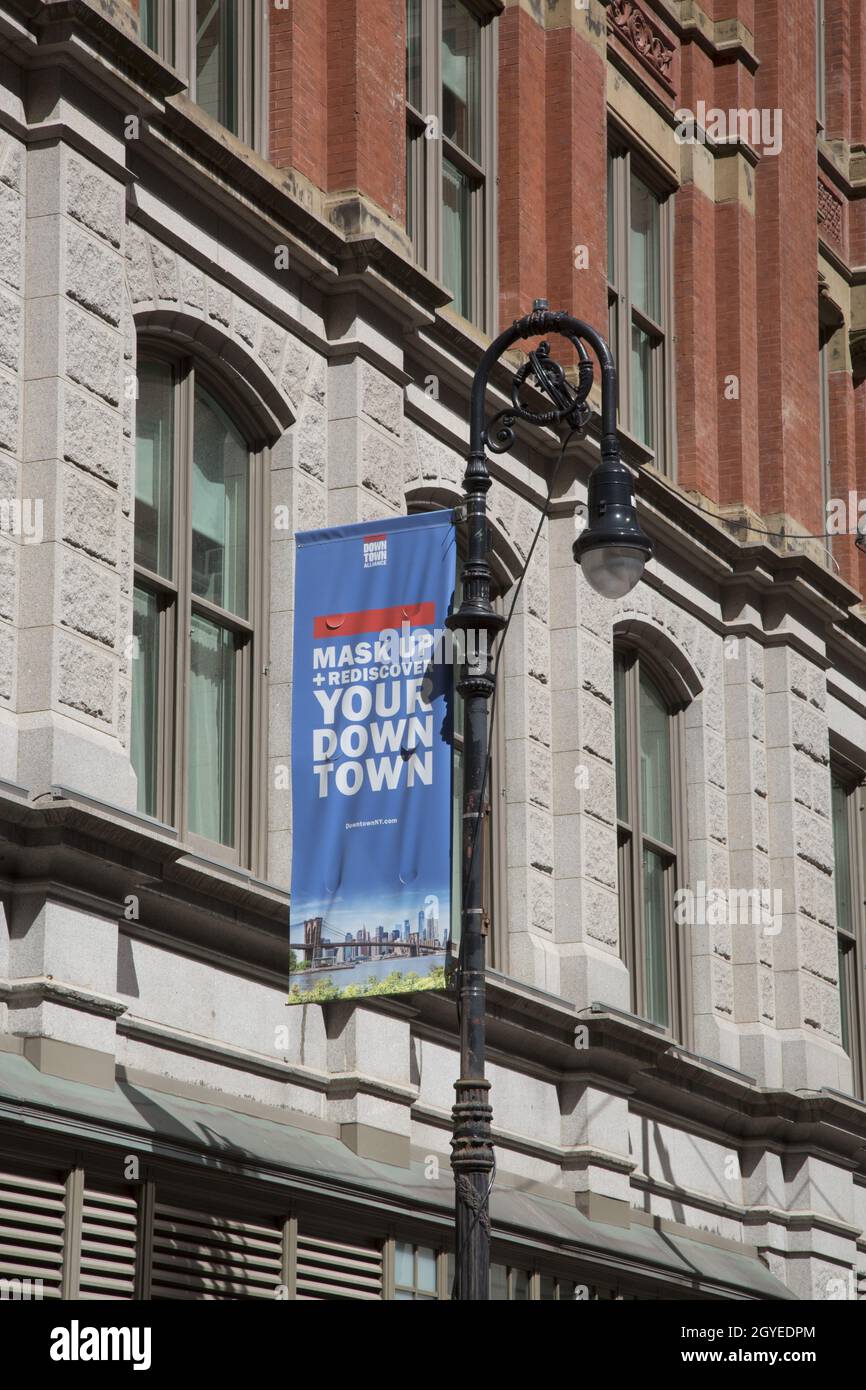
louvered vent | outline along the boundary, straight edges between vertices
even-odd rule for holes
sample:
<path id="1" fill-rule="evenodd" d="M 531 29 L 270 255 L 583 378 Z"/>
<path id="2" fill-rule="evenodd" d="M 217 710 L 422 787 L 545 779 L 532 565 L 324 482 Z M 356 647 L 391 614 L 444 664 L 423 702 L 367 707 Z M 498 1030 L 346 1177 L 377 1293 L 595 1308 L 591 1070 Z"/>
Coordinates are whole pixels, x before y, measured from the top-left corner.
<path id="1" fill-rule="evenodd" d="M 298 1300 L 349 1299 L 382 1300 L 382 1250 L 372 1244 L 356 1245 L 299 1234 L 297 1244 L 296 1296 Z"/>
<path id="2" fill-rule="evenodd" d="M 136 1259 L 139 1226 L 138 1201 L 134 1193 L 121 1189 L 109 1190 L 84 1188 L 80 1268 L 80 1299 L 126 1300 L 135 1298 Z"/>
<path id="3" fill-rule="evenodd" d="M 0 1170 L 0 1280 L 20 1281 L 20 1285 L 3 1284 L 6 1297 L 15 1297 L 16 1290 L 24 1298 L 60 1298 L 62 1282 L 66 1200 L 64 1183 L 47 1178 L 19 1175 Z"/>
<path id="4" fill-rule="evenodd" d="M 152 1297 L 162 1299 L 232 1299 L 273 1298 L 282 1281 L 282 1231 L 279 1225 L 263 1225 L 226 1219 L 222 1217 L 157 1203 L 154 1222 L 152 1278 Z"/>

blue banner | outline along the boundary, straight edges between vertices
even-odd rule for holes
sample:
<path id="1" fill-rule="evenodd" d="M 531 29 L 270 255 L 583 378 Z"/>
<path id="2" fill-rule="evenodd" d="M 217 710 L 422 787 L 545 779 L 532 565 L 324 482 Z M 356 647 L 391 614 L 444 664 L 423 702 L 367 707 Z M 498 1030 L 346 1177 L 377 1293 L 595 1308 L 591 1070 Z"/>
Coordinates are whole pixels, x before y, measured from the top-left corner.
<path id="1" fill-rule="evenodd" d="M 453 601 L 456 571 L 456 537 L 452 511 L 438 512 L 302 533 L 296 537 L 295 601 L 292 701 L 292 794 L 293 818 L 289 1002 L 304 1003 L 443 987 L 451 943 L 453 665 L 444 621 Z"/>

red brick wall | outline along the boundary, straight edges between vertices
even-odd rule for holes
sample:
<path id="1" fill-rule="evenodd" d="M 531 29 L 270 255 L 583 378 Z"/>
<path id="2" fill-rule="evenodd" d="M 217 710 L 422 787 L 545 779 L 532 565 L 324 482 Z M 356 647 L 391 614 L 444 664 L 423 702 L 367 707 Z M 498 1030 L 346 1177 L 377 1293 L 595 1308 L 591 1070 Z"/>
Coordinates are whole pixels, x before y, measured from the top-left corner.
<path id="1" fill-rule="evenodd" d="M 756 175 L 758 238 L 761 255 L 758 313 L 759 351 L 759 442 L 761 458 L 761 502 L 764 513 L 787 513 L 808 529 L 824 532 L 817 421 L 819 417 L 817 275 L 815 108 L 814 65 L 803 58 L 815 52 L 815 9 L 813 0 L 756 0 L 756 39 L 761 64 L 756 83 L 757 106 L 785 111 L 781 154 L 761 159 Z"/>
<path id="2" fill-rule="evenodd" d="M 568 26 L 547 32 L 547 105 L 546 230 L 548 277 L 547 294 L 552 307 L 561 307 L 590 322 L 607 335 L 607 262 L 606 197 L 607 178 L 606 79 L 605 62 L 591 44 Z"/>
<path id="3" fill-rule="evenodd" d="M 499 229 L 499 288 L 500 322 L 503 327 L 527 311 L 535 297 L 544 296 L 547 290 L 545 195 L 546 128 L 545 123 L 545 31 L 522 8 L 511 8 L 501 16 L 499 31 L 499 100 L 498 123 L 499 161 L 498 219 Z"/>
<path id="4" fill-rule="evenodd" d="M 848 29 L 851 88 L 851 143 L 863 143 L 866 132 L 866 6 L 855 4 L 850 8 Z"/>
<path id="5" fill-rule="evenodd" d="M 858 485 L 855 414 L 855 395 L 850 372 L 843 370 L 829 372 L 829 404 L 831 447 L 831 467 L 830 471 L 831 497 L 843 500 L 847 506 L 850 492 L 856 492 Z M 842 578 L 853 584 L 857 584 L 861 558 L 850 537 L 845 535 L 837 539 L 826 539 L 825 543 L 831 550 Z M 856 526 L 856 517 L 849 517 L 849 525 Z"/>
<path id="6" fill-rule="evenodd" d="M 802 529 L 825 530 L 821 492 L 817 350 L 817 252 L 814 57 L 814 0 L 704 0 L 703 8 L 714 22 L 737 17 L 753 35 L 759 63 L 757 75 L 734 49 L 718 55 L 687 36 L 682 45 L 649 0 L 645 6 L 675 48 L 671 91 L 616 37 L 610 44 L 649 100 L 673 110 L 697 105 L 784 110 L 781 154 L 761 156 L 753 172 L 755 215 L 736 197 L 717 203 L 687 177 L 675 197 L 674 321 L 671 345 L 677 408 L 677 477 L 682 484 L 724 505 L 744 504 L 765 515 L 787 512 Z M 569 7 L 532 13 L 510 4 L 499 19 L 498 204 L 500 322 L 507 325 L 541 295 L 606 330 L 606 60 L 573 24 Z M 293 0 L 288 10 L 271 10 L 271 140 L 274 163 L 300 172 L 325 191 L 358 190 L 397 222 L 405 219 L 404 0 Z M 827 130 L 832 139 L 866 140 L 866 7 L 857 0 L 827 0 Z M 841 368 L 831 375 L 833 490 L 866 485 L 866 389 Z M 844 212 L 850 240 L 834 248 L 854 265 L 866 263 L 866 200 L 853 200 Z M 844 540 L 833 548 L 846 576 L 866 582 L 861 560 Z M 581 246 L 588 252 L 586 269 L 574 259 Z"/>
<path id="7" fill-rule="evenodd" d="M 328 145 L 327 188 L 332 191 L 359 190 L 390 217 L 402 222 L 405 217 L 405 6 L 402 0 L 330 0 L 327 7 Z"/>
<path id="8" fill-rule="evenodd" d="M 319 0 L 293 0 L 289 9 L 270 9 L 270 158 L 278 167 L 293 167 L 321 188 L 327 187 L 327 7 Z"/>
<path id="9" fill-rule="evenodd" d="M 758 423 L 758 274 L 755 218 L 738 200 L 719 204 L 716 209 L 716 263 L 717 307 L 716 330 L 717 360 L 716 393 L 719 402 L 718 463 L 718 502 L 729 505 L 743 504 L 759 512 L 761 465 Z"/>
<path id="10" fill-rule="evenodd" d="M 850 13 L 849 0 L 825 0 L 825 88 L 826 92 L 825 133 L 828 139 L 850 138 L 852 113 Z"/>

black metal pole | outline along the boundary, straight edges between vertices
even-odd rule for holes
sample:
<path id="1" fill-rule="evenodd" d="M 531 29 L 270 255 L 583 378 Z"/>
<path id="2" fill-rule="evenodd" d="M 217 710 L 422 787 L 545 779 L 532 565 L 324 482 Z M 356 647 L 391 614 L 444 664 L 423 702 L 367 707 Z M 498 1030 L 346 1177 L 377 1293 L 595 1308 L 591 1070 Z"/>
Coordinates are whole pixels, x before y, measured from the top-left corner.
<path id="1" fill-rule="evenodd" d="M 466 634 L 464 651 L 478 651 L 482 639 L 484 658 L 474 666 L 465 666 L 458 688 L 464 703 L 464 775 L 462 821 L 462 913 L 458 1002 L 460 1021 L 460 1069 L 453 1112 L 452 1164 L 455 1186 L 456 1300 L 481 1302 L 489 1298 L 490 1235 L 489 1198 L 494 1163 L 488 1081 L 485 1075 L 485 941 L 483 927 L 483 819 L 488 782 L 488 702 L 494 693 L 491 642 L 505 622 L 491 607 L 490 541 L 486 497 L 491 484 L 485 449 L 499 454 L 512 446 L 517 418 L 543 426 L 564 422 L 580 434 L 585 433 L 591 414 L 586 402 L 593 380 L 593 366 L 582 340 L 592 346 L 601 368 L 602 404 L 602 459 L 620 455 L 616 429 L 616 369 L 607 344 L 592 327 L 564 313 L 550 313 L 546 301 L 536 300 L 533 311 L 497 337 L 483 355 L 473 381 L 470 409 L 470 444 L 463 488 L 468 540 L 461 605 L 449 620 L 449 626 Z M 514 378 L 512 406 L 485 424 L 485 400 L 490 373 L 499 358 L 518 341 L 552 332 L 563 335 L 578 352 L 578 383 L 575 387 L 550 357 L 547 343 L 535 351 Z M 533 413 L 520 402 L 520 390 L 528 378 L 552 400 L 553 410 Z"/>

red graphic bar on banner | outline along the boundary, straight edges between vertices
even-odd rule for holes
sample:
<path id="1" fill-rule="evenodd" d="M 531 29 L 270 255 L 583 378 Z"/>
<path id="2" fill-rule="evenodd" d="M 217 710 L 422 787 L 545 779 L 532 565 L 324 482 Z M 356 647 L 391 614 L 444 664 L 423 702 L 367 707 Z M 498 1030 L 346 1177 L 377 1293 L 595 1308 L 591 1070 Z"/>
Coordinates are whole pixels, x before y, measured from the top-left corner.
<path id="1" fill-rule="evenodd" d="M 412 626 L 432 626 L 435 622 L 435 602 L 419 602 L 380 609 L 366 610 L 351 613 L 323 615 L 314 618 L 314 639 L 321 639 L 387 630 L 400 630 L 405 622 Z"/>

